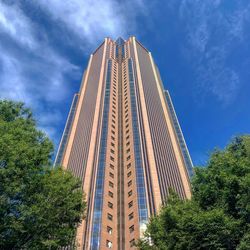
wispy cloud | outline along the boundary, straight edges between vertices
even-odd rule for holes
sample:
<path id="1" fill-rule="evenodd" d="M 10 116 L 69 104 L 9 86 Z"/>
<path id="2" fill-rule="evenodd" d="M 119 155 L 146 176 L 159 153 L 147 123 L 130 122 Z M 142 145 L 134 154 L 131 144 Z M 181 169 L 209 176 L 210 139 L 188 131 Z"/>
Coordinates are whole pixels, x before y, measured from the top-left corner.
<path id="1" fill-rule="evenodd" d="M 138 0 L 134 2 L 138 11 L 134 9 L 128 13 L 124 13 L 125 8 L 131 5 L 131 0 L 127 0 L 121 4 L 114 0 L 67 0 L 63 1 L 55 0 L 51 1 L 45 0 L 41 0 L 36 2 L 30 1 L 23 3 L 19 1 L 6 1 L 0 2 L 0 98 L 8 98 L 25 102 L 33 108 L 35 114 L 38 118 L 39 126 L 44 130 L 58 143 L 59 135 L 57 128 L 60 123 L 62 124 L 65 119 L 65 114 L 61 114 L 62 111 L 60 107 L 72 91 L 71 83 L 72 79 L 80 83 L 80 79 L 83 69 L 76 63 L 72 62 L 72 58 L 67 53 L 67 49 L 75 51 L 86 60 L 91 51 L 107 36 L 114 38 L 121 35 L 126 37 L 136 26 L 135 22 L 136 14 L 139 11 L 145 11 L 145 6 L 144 1 Z M 44 28 L 43 23 L 38 20 L 33 19 L 34 15 L 40 15 L 48 21 L 47 27 Z M 52 31 L 57 38 L 56 42 L 64 45 L 63 52 L 50 36 Z M 29 12 L 34 10 L 34 5 L 36 8 L 36 13 Z M 26 10 L 28 5 L 29 11 Z M 59 32 L 56 28 L 60 28 Z"/>
<path id="2" fill-rule="evenodd" d="M 64 1 L 56 0 L 51 1 L 47 0 L 40 0 L 38 4 L 45 10 L 49 13 L 53 20 L 57 22 L 60 22 L 68 28 L 71 32 L 80 37 L 83 42 L 84 42 L 83 46 L 96 45 L 96 41 L 98 41 L 103 38 L 109 36 L 115 37 L 119 35 L 125 35 L 126 31 L 125 20 L 123 19 L 124 15 L 119 15 L 120 10 L 117 2 L 112 0 L 94 0 L 68 0 Z"/>
<path id="3" fill-rule="evenodd" d="M 21 9 L 19 5 L 9 5 L 0 3 L 0 35 L 1 39 L 0 48 L 0 72 L 0 97 L 23 101 L 34 109 L 35 115 L 41 117 L 39 120 L 39 126 L 43 129 L 47 127 L 48 123 L 42 122 L 48 114 L 45 109 L 46 105 L 52 108 L 55 103 L 61 101 L 64 97 L 70 85 L 64 81 L 64 75 L 69 72 L 79 73 L 77 66 L 71 64 L 54 51 L 50 46 L 43 41 L 37 40 L 35 26 Z M 51 119 L 50 126 L 56 126 L 57 119 Z M 49 133 L 53 130 L 44 130 L 53 138 L 55 138 L 55 133 Z"/>
<path id="4" fill-rule="evenodd" d="M 33 37 L 31 24 L 28 19 L 17 5 L 8 5 L 0 2 L 0 21 L 1 33 L 4 32 L 6 33 L 15 40 L 19 42 L 19 43 L 29 47 L 33 49 L 36 45 L 37 44 Z"/>
<path id="5" fill-rule="evenodd" d="M 226 52 L 220 47 L 212 47 L 207 51 L 205 56 L 206 60 L 202 65 L 197 65 L 197 69 L 199 82 L 199 85 L 203 91 L 209 92 L 216 96 L 219 101 L 224 105 L 227 105 L 231 103 L 237 95 L 240 88 L 240 80 L 239 76 L 236 71 L 229 67 L 225 66 L 226 56 Z"/>
<path id="6" fill-rule="evenodd" d="M 64 0 L 66 1 L 55 0 L 51 1 L 47 0 L 41 0 L 37 3 L 42 9 L 49 13 L 53 20 L 60 23 L 69 29 L 72 35 L 74 34 L 79 37 L 83 43 L 80 47 L 89 50 L 89 46 L 96 47 L 96 42 L 101 40 L 105 37 L 110 37 L 114 39 L 120 36 L 124 36 L 125 38 L 136 29 L 136 16 L 140 13 L 146 14 L 148 9 L 147 8 L 144 0 L 127 0 L 123 1 L 109 0 Z"/>
<path id="7" fill-rule="evenodd" d="M 222 5 L 222 1 L 219 0 L 215 1 L 206 0 L 202 1 L 182 0 L 179 6 L 179 17 L 182 21 L 186 34 L 185 53 L 191 62 L 196 75 L 197 83 L 196 85 L 199 90 L 199 97 L 201 93 L 212 93 L 222 105 L 227 105 L 233 102 L 235 99 L 241 86 L 241 81 L 239 73 L 227 62 L 234 50 L 236 44 L 243 40 L 246 26 L 250 16 L 250 4 L 244 5 L 240 0 L 231 4 L 234 6 Z"/>

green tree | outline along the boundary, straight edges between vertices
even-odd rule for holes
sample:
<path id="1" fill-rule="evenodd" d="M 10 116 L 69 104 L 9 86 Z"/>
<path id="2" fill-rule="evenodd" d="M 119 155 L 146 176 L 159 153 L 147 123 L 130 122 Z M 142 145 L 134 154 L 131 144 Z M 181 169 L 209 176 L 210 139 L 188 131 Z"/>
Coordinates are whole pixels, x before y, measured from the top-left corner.
<path id="1" fill-rule="evenodd" d="M 55 169 L 51 168 L 51 158 L 53 151 L 53 145 L 46 135 L 37 129 L 30 109 L 25 108 L 24 104 L 8 101 L 0 101 L 0 249 L 57 249 L 61 246 L 66 246 L 73 242 L 75 231 L 78 224 L 83 216 L 86 205 L 81 189 L 80 181 L 73 177 L 71 173 L 58 168 Z"/>
<path id="2" fill-rule="evenodd" d="M 225 249 L 250 250 L 250 229 L 249 225 L 250 219 L 250 136 L 237 137 L 223 150 L 217 150 L 212 154 L 207 166 L 203 168 L 195 168 L 196 173 L 192 181 L 193 195 L 191 200 L 185 201 L 178 198 L 176 194 L 171 193 L 162 209 L 157 216 L 151 218 L 145 234 L 145 238 L 138 242 L 139 249 L 163 249 L 175 250 L 198 249 Z"/>

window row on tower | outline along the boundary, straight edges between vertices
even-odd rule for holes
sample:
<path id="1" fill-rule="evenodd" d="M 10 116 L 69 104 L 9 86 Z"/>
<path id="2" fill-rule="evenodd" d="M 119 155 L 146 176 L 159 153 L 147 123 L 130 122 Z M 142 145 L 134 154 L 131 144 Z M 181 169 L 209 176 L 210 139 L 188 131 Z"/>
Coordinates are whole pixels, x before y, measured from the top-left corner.
<path id="1" fill-rule="evenodd" d="M 117 150 L 116 144 L 117 146 L 117 126 L 116 122 L 117 118 L 117 103 L 116 99 L 117 89 L 117 68 L 116 63 L 113 62 L 112 87 L 112 103 L 110 104 L 110 108 L 112 113 L 111 117 L 110 138 L 110 145 L 109 163 L 107 166 L 105 180 L 106 178 L 108 182 L 107 189 L 106 187 L 107 192 L 104 199 L 107 200 L 103 207 L 106 207 L 105 211 L 107 211 L 106 217 L 107 221 L 106 232 L 106 248 L 113 248 L 113 241 L 115 238 L 113 234 L 114 230 L 116 226 L 114 214 L 116 214 L 115 212 L 116 206 L 114 206 L 114 202 L 116 202 L 115 196 L 117 191 L 115 188 L 116 178 L 117 164 L 116 160 L 117 156 L 116 150 Z M 108 149 L 108 144 L 107 147 Z"/>

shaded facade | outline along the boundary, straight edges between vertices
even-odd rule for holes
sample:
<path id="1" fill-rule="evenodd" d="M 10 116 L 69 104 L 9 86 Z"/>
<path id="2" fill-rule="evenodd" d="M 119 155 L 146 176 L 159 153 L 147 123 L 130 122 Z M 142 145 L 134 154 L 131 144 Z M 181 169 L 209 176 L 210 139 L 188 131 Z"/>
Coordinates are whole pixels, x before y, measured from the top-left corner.
<path id="1" fill-rule="evenodd" d="M 84 73 L 80 90 L 74 97 L 68 118 L 55 161 L 56 165 L 60 164 L 82 180 L 82 186 L 87 198 L 88 207 L 86 220 L 78 227 L 76 239 L 78 249 L 89 249 L 93 250 L 102 249 L 134 249 L 133 243 L 143 235 L 148 219 L 157 212 L 169 193 L 169 189 L 174 189 L 182 199 L 191 198 L 191 191 L 189 179 L 192 175 L 192 162 L 168 91 L 164 90 L 157 67 L 154 62 L 150 52 L 132 36 L 126 41 L 120 38 L 114 41 L 107 37 L 90 57 L 87 69 Z"/>

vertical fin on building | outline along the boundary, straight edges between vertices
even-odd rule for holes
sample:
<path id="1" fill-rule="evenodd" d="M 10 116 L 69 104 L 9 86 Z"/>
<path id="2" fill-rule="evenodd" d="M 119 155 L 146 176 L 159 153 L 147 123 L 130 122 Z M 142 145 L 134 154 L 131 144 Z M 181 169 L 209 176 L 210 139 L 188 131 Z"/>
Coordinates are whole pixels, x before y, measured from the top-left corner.
<path id="1" fill-rule="evenodd" d="M 170 111 L 171 116 L 175 130 L 179 143 L 184 160 L 185 164 L 189 177 L 190 179 L 193 175 L 193 164 L 187 147 L 182 131 L 173 105 L 169 92 L 166 90 L 164 90 L 165 98 L 166 96 L 166 101 Z"/>
<path id="2" fill-rule="evenodd" d="M 63 155 L 65 151 L 66 147 L 72 124 L 75 114 L 77 103 L 79 95 L 80 94 L 76 93 L 73 98 L 73 99 L 66 123 L 63 133 L 58 149 L 56 157 L 54 162 L 54 166 L 60 165 L 62 161 Z"/>

